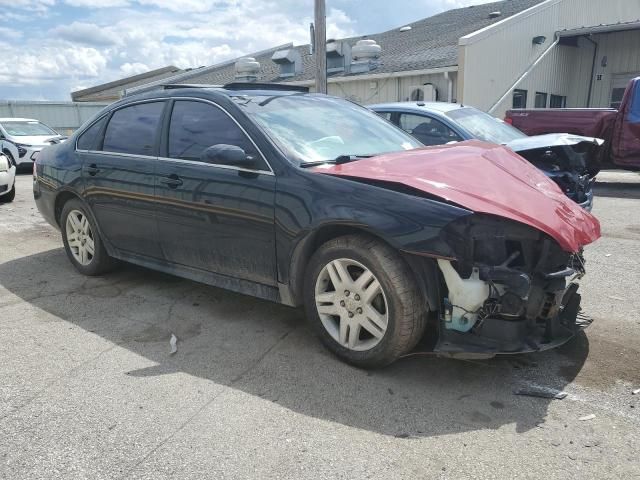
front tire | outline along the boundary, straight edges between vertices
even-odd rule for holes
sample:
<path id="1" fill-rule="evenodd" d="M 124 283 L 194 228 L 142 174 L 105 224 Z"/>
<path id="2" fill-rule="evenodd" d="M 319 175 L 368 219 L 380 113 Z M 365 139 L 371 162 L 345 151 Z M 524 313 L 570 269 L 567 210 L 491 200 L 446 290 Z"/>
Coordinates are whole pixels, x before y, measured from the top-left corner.
<path id="1" fill-rule="evenodd" d="M 15 182 L 11 190 L 6 194 L 0 197 L 0 202 L 4 203 L 8 203 L 12 202 L 15 198 L 16 191 L 15 190 Z"/>
<path id="2" fill-rule="evenodd" d="M 97 276 L 112 270 L 116 262 L 107 253 L 92 216 L 87 211 L 83 203 L 76 199 L 71 199 L 64 205 L 60 219 L 60 224 L 65 251 L 71 262 L 80 273 L 89 276 Z"/>
<path id="3" fill-rule="evenodd" d="M 321 246 L 311 259 L 307 272 L 304 289 L 304 301 L 307 316 L 326 347 L 346 362 L 362 368 L 378 368 L 388 365 L 410 351 L 418 342 L 424 333 L 427 315 L 426 304 L 419 291 L 411 271 L 399 254 L 387 245 L 365 235 L 350 235 L 334 239 Z"/>

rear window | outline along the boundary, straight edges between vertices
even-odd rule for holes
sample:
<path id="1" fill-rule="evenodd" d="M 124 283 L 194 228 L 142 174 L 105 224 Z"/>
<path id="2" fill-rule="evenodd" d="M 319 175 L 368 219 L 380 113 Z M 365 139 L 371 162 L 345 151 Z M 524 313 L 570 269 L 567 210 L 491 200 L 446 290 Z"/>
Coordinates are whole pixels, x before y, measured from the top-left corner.
<path id="1" fill-rule="evenodd" d="M 115 111 L 110 120 L 105 132 L 102 151 L 140 155 L 152 155 L 155 150 L 155 143 L 162 113 L 164 106 L 164 102 L 152 102 L 128 106 Z"/>

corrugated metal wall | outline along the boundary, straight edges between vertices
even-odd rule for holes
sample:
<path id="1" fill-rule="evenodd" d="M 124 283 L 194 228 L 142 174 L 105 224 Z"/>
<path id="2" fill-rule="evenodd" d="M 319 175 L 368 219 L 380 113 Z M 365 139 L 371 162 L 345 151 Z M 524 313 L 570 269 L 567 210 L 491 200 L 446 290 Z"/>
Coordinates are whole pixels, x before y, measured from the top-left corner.
<path id="1" fill-rule="evenodd" d="M 640 31 L 628 31 L 610 34 L 596 35 L 592 38 L 599 44 L 598 50 L 592 96 L 591 101 L 591 107 L 608 107 L 610 103 L 610 97 L 613 80 L 618 76 L 627 77 L 640 74 Z M 606 56 L 606 66 L 602 67 L 602 59 Z"/>
<path id="2" fill-rule="evenodd" d="M 0 117 L 23 118 L 31 118 L 39 120 L 48 125 L 61 134 L 70 134 L 91 118 L 105 107 L 108 103 L 89 103 L 55 102 L 17 101 L 0 101 Z"/>
<path id="3" fill-rule="evenodd" d="M 349 81 L 345 82 L 334 82 L 328 84 L 328 94 L 343 97 L 364 105 L 379 103 L 402 101 L 409 100 L 411 93 L 415 87 L 430 83 L 437 88 L 439 101 L 446 101 L 448 93 L 448 83 L 443 73 L 401 77 L 389 77 L 381 79 Z M 449 75 L 453 82 L 453 98 L 456 99 L 457 79 L 457 73 L 452 71 Z"/>
<path id="4" fill-rule="evenodd" d="M 479 32 L 462 41 L 460 47 L 460 58 L 464 59 L 460 66 L 462 102 L 487 110 L 499 99 L 553 41 L 556 31 L 623 22 L 632 22 L 640 19 L 640 0 L 546 0 L 548 1 L 484 32 Z M 580 62 L 568 47 L 559 47 L 545 58 L 536 68 L 534 76 L 522 83 L 531 89 L 548 88 L 550 93 L 566 94 L 570 101 L 578 102 L 580 95 L 587 95 L 575 90 L 575 82 L 584 83 L 584 77 L 576 78 L 575 70 Z M 510 95 L 495 111 L 495 115 L 502 115 L 506 109 L 511 107 Z M 542 45 L 534 45 L 531 40 L 537 36 L 546 36 L 546 42 Z M 532 107 L 534 99 L 534 94 L 530 93 L 528 99 Z M 635 46 L 636 57 L 640 51 L 640 46 L 636 41 Z M 587 63 L 581 58 L 583 68 Z"/>

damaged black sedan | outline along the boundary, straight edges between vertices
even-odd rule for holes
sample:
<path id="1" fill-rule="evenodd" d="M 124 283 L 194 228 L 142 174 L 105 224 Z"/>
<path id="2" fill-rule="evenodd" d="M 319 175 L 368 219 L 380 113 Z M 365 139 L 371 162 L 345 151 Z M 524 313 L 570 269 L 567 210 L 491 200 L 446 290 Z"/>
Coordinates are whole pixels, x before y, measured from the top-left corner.
<path id="1" fill-rule="evenodd" d="M 419 348 L 443 355 L 519 353 L 550 348 L 570 340 L 580 326 L 577 317 L 580 301 L 576 282 L 584 273 L 583 247 L 600 237 L 599 221 L 564 195 L 557 185 L 521 157 L 505 147 L 473 140 L 448 146 L 424 148 L 415 139 L 367 109 L 338 98 L 308 93 L 300 88 L 251 84 L 233 84 L 222 87 L 173 86 L 125 98 L 108 107 L 62 144 L 45 148 L 37 159 L 34 174 L 34 197 L 43 217 L 60 230 L 69 261 L 83 275 L 103 275 L 123 261 L 291 306 L 302 307 L 322 342 L 344 361 L 366 368 L 381 367 Z"/>

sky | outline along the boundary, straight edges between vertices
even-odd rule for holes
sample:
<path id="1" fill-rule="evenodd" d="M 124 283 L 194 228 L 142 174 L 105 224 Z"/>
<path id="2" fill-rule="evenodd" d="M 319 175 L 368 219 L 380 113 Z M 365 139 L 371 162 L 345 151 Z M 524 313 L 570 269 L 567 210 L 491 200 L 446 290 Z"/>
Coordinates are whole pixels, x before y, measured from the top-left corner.
<path id="1" fill-rule="evenodd" d="M 0 100 L 70 100 L 70 92 L 169 65 L 185 68 L 209 65 L 289 42 L 304 44 L 309 43 L 309 24 L 313 18 L 313 0 L 0 0 L 0 56 L 3 66 L 0 70 Z M 326 0 L 328 39 L 380 32 L 450 9 L 489 2 L 485 0 Z"/>

